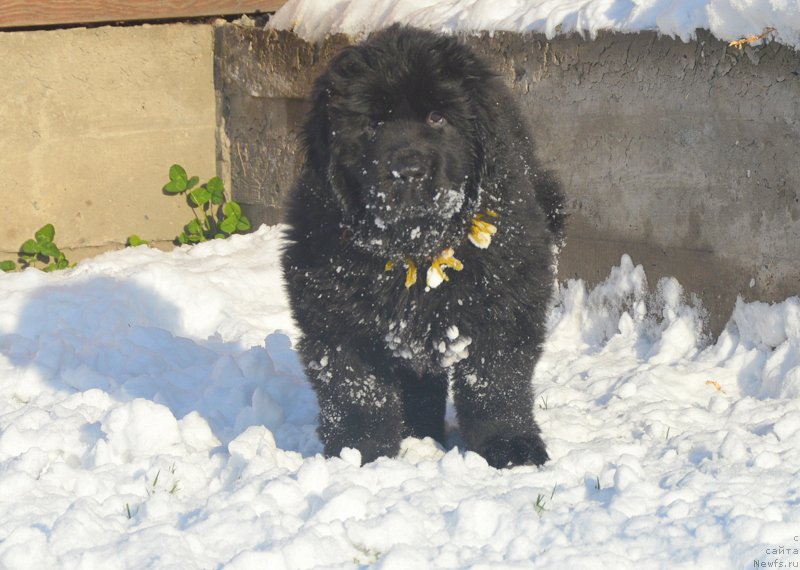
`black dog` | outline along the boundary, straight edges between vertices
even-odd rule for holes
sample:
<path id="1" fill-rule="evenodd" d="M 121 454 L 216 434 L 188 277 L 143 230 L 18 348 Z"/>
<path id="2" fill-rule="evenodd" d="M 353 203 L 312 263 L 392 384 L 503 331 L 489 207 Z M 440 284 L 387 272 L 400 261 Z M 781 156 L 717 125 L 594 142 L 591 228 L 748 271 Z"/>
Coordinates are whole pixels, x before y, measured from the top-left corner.
<path id="1" fill-rule="evenodd" d="M 539 356 L 554 279 L 555 250 L 560 241 L 563 222 L 562 197 L 555 179 L 537 164 L 531 139 L 509 91 L 481 59 L 455 38 L 395 25 L 338 54 L 313 87 L 311 112 L 303 132 L 307 157 L 288 204 L 288 241 L 282 260 L 293 313 L 305 336 L 298 347 L 321 407 L 319 433 L 327 455 L 337 455 L 344 446 L 358 448 L 365 462 L 398 453 L 400 440 L 406 436 L 444 438 L 444 414 L 450 381 L 461 433 L 469 449 L 482 454 L 493 467 L 543 463 L 549 458 L 533 417 L 532 371 Z"/>

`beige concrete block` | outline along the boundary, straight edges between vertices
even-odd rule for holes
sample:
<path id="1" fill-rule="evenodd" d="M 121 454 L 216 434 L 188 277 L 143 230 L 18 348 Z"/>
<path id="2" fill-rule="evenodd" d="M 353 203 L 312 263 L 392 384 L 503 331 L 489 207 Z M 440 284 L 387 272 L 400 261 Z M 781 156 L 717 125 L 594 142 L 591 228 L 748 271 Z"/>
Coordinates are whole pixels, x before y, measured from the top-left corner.
<path id="1" fill-rule="evenodd" d="M 164 196 L 161 192 L 170 164 L 178 162 L 205 180 L 215 174 L 215 100 L 213 84 L 213 40 L 211 25 L 165 25 L 0 33 L 0 74 L 6 85 L 0 103 L 0 193 L 7 215 L 0 223 L 0 252 L 14 252 L 24 240 L 45 223 L 55 224 L 58 244 L 65 248 L 106 248 L 122 244 L 130 233 L 157 240 L 172 239 L 192 214 L 180 198 Z"/>

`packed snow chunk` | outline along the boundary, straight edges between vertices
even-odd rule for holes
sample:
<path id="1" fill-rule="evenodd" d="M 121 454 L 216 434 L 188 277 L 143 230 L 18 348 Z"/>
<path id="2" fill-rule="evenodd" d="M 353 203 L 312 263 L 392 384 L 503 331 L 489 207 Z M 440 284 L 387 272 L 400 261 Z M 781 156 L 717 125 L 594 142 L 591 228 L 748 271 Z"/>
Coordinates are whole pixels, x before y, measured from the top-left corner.
<path id="1" fill-rule="evenodd" d="M 220 445 L 220 441 L 213 433 L 207 421 L 196 411 L 192 411 L 181 419 L 178 423 L 181 437 L 187 448 L 191 451 L 205 451 Z"/>
<path id="2" fill-rule="evenodd" d="M 479 498 L 463 500 L 458 506 L 455 512 L 455 525 L 454 534 L 464 537 L 469 542 L 479 544 L 492 543 L 492 537 L 501 538 L 497 535 L 507 535 L 508 529 L 507 524 L 514 519 L 513 515 L 509 512 L 504 504 L 497 501 Z"/>
<path id="3" fill-rule="evenodd" d="M 800 429 L 800 411 L 793 411 L 786 414 L 774 424 L 773 431 L 780 441 L 792 441 Z"/>
<path id="4" fill-rule="evenodd" d="M 16 568 L 55 568 L 59 566 L 51 550 L 47 547 L 48 538 L 43 527 L 38 525 L 32 526 L 22 526 L 12 530 L 0 543 L 0 567 L 9 569 Z"/>
<path id="5" fill-rule="evenodd" d="M 661 315 L 656 325 L 657 329 L 652 335 L 657 340 L 651 350 L 649 361 L 658 364 L 666 364 L 693 356 L 704 342 L 703 332 L 705 312 L 697 299 L 692 308 L 685 303 L 683 288 L 675 278 L 662 278 L 657 285 L 655 297 L 653 301 L 654 307 L 660 309 Z"/>
<path id="6" fill-rule="evenodd" d="M 756 456 L 753 464 L 756 467 L 766 471 L 774 469 L 781 465 L 781 459 L 779 455 L 771 451 L 763 451 Z"/>
<path id="7" fill-rule="evenodd" d="M 276 374 L 286 374 L 290 375 L 297 374 L 298 370 L 302 372 L 303 368 L 298 359 L 297 354 L 292 348 L 292 341 L 285 333 L 278 331 L 268 336 L 264 341 L 264 345 L 275 367 Z"/>
<path id="8" fill-rule="evenodd" d="M 736 463 L 745 461 L 749 456 L 746 446 L 743 442 L 740 434 L 733 431 L 727 433 L 720 446 L 718 454 L 721 459 L 731 463 Z"/>
<path id="9" fill-rule="evenodd" d="M 244 479 L 259 478 L 285 472 L 287 470 L 296 470 L 302 463 L 302 457 L 295 452 L 284 451 L 278 448 L 273 435 L 265 426 L 251 426 L 227 445 L 230 456 L 226 471 L 233 477 Z"/>
<path id="10" fill-rule="evenodd" d="M 400 451 L 399 455 L 406 461 L 415 465 L 423 461 L 438 461 L 444 454 L 444 447 L 429 436 L 423 439 L 408 437 L 401 441 Z"/>
<path id="11" fill-rule="evenodd" d="M 423 512 L 417 507 L 411 506 L 405 501 L 400 500 L 375 516 L 368 516 L 354 517 L 345 523 L 345 529 L 349 540 L 354 544 L 362 545 L 368 550 L 376 552 L 386 552 L 397 545 L 405 545 L 416 546 L 425 543 L 427 538 L 425 526 L 422 522 Z M 363 499 L 365 505 L 372 494 L 368 494 Z"/>
<path id="12" fill-rule="evenodd" d="M 440 341 L 436 347 L 441 354 L 440 361 L 441 366 L 446 368 L 469 357 L 469 351 L 468 347 L 471 345 L 472 341 L 471 337 L 461 335 L 457 326 L 453 325 L 446 330 L 446 338 Z"/>
<path id="13" fill-rule="evenodd" d="M 622 464 L 617 467 L 614 476 L 614 487 L 620 491 L 624 491 L 641 480 L 642 476 L 640 471 L 628 464 Z"/>
<path id="14" fill-rule="evenodd" d="M 741 341 L 745 346 L 754 347 L 764 346 L 770 348 L 776 348 L 789 339 L 800 341 L 800 298 L 794 297 L 788 299 L 781 303 L 771 304 L 760 302 L 745 302 L 739 297 L 736 302 L 731 321 L 738 331 Z"/>
<path id="15" fill-rule="evenodd" d="M 786 341 L 768 355 L 761 371 L 760 386 L 757 396 L 764 398 L 793 397 L 792 393 L 798 389 L 797 380 L 800 373 L 800 343 Z"/>
<path id="16" fill-rule="evenodd" d="M 297 474 L 297 482 L 306 494 L 313 495 L 321 495 L 324 489 L 329 485 L 331 475 L 328 464 L 322 456 L 316 456 L 305 461 Z"/>
<path id="17" fill-rule="evenodd" d="M 796 399 L 800 398 L 800 366 L 796 366 L 786 372 L 786 373 L 781 384 L 780 394 L 781 398 Z"/>
<path id="18" fill-rule="evenodd" d="M 311 519 L 315 522 L 330 523 L 334 521 L 361 520 L 367 516 L 367 506 L 372 497 L 372 493 L 367 488 L 354 484 L 331 497 L 326 497 L 326 501 L 314 514 Z"/>
<path id="19" fill-rule="evenodd" d="M 274 437 L 271 432 L 262 426 L 251 426 L 247 430 L 232 441 L 227 446 L 229 451 L 232 456 L 237 456 L 246 461 L 251 460 L 265 451 L 270 452 L 274 452 L 277 448 Z"/>
<path id="20" fill-rule="evenodd" d="M 138 458 L 149 458 L 157 454 L 178 453 L 181 437 L 178 421 L 167 407 L 148 400 L 137 398 L 110 411 L 101 421 L 101 428 L 113 457 L 129 462 Z"/>
<path id="21" fill-rule="evenodd" d="M 608 278 L 588 292 L 582 280 L 571 280 L 559 287 L 558 294 L 560 305 L 553 312 L 548 325 L 551 343 L 567 343 L 576 338 L 581 339 L 588 346 L 599 346 L 622 330 L 630 332 L 630 319 L 634 321 L 637 327 L 641 327 L 647 313 L 645 302 L 648 293 L 646 276 L 642 265 L 634 265 L 629 255 L 623 255 L 618 266 L 612 268 Z"/>
<path id="22" fill-rule="evenodd" d="M 283 408 L 268 391 L 266 388 L 260 386 L 255 389 L 252 398 L 252 404 L 253 414 L 256 422 L 264 425 L 270 428 L 275 429 L 285 422 L 285 417 Z"/>
<path id="23" fill-rule="evenodd" d="M 361 452 L 358 449 L 346 447 L 341 450 L 340 454 L 340 458 L 349 464 L 356 467 L 360 467 L 362 460 Z"/>

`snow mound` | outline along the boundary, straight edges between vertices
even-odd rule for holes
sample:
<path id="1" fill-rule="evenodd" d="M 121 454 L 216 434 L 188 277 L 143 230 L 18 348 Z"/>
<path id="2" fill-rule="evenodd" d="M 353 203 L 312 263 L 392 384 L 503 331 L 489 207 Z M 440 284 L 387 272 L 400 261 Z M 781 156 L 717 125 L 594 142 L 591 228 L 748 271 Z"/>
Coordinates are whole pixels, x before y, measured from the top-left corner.
<path id="1" fill-rule="evenodd" d="M 548 323 L 550 335 L 535 375 L 537 416 L 552 458 L 545 466 L 496 471 L 480 456 L 460 450 L 451 406 L 449 446 L 415 438 L 404 441 L 398 459 L 383 458 L 362 468 L 358 451 L 345 448 L 340 458 L 324 459 L 315 433 L 317 406 L 292 346 L 297 339 L 282 286 L 278 258 L 281 228 L 262 228 L 254 233 L 166 253 L 142 247 L 106 254 L 54 275 L 31 270 L 0 277 L 0 568 L 302 568 L 375 566 L 380 568 L 549 567 L 731 567 L 798 562 L 800 436 L 800 298 L 775 304 L 737 302 L 726 330 L 714 344 L 702 335 L 703 311 L 672 278 L 648 288 L 644 270 L 626 256 L 603 283 L 591 288 L 579 280 L 562 283 Z M 454 326 L 447 340 L 461 338 Z"/>
<path id="2" fill-rule="evenodd" d="M 292 30 L 308 41 L 320 41 L 330 34 L 341 33 L 356 37 L 395 23 L 403 23 L 445 33 L 487 31 L 540 32 L 551 38 L 562 33 L 576 32 L 594 37 L 599 31 L 635 32 L 651 30 L 687 41 L 695 37 L 696 28 L 707 29 L 722 40 L 729 41 L 760 33 L 768 27 L 774 27 L 776 40 L 796 48 L 800 47 L 800 5 L 796 2 L 761 0 L 631 0 L 622 2 L 615 0 L 444 0 L 289 0 L 268 23 L 268 27 L 281 30 Z"/>

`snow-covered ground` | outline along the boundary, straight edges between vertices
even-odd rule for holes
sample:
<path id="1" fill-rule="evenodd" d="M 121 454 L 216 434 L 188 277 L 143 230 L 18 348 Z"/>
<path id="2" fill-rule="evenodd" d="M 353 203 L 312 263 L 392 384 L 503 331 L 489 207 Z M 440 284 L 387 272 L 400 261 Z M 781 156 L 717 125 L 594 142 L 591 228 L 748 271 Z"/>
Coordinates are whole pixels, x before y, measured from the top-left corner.
<path id="1" fill-rule="evenodd" d="M 398 22 L 443 32 L 508 31 L 545 33 L 549 37 L 574 31 L 591 36 L 602 30 L 629 32 L 652 30 L 687 41 L 694 37 L 696 28 L 707 29 L 721 39 L 729 41 L 760 34 L 768 27 L 776 30 L 769 36 L 784 44 L 800 49 L 800 3 L 796 0 L 289 0 L 268 23 L 268 27 L 293 30 L 308 41 L 317 41 L 329 34 L 339 32 L 358 37 L 370 31 Z"/>
<path id="2" fill-rule="evenodd" d="M 552 460 L 541 468 L 491 469 L 479 455 L 407 439 L 402 457 L 358 467 L 358 453 L 347 449 L 341 458 L 323 459 L 315 432 L 316 403 L 291 346 L 296 337 L 277 266 L 280 230 L 263 228 L 255 233 L 165 253 L 144 247 L 106 254 L 54 275 L 33 270 L 0 275 L 0 568 L 345 568 L 363 566 L 404 569 L 443 568 L 753 568 L 762 562 L 800 568 L 800 298 L 775 305 L 737 303 L 726 331 L 715 344 L 705 346 L 699 327 L 701 311 L 684 302 L 678 282 L 664 279 L 654 296 L 646 295 L 644 271 L 625 257 L 604 283 L 589 291 L 580 280 L 561 284 L 546 351 L 535 376 L 537 414 Z"/>

